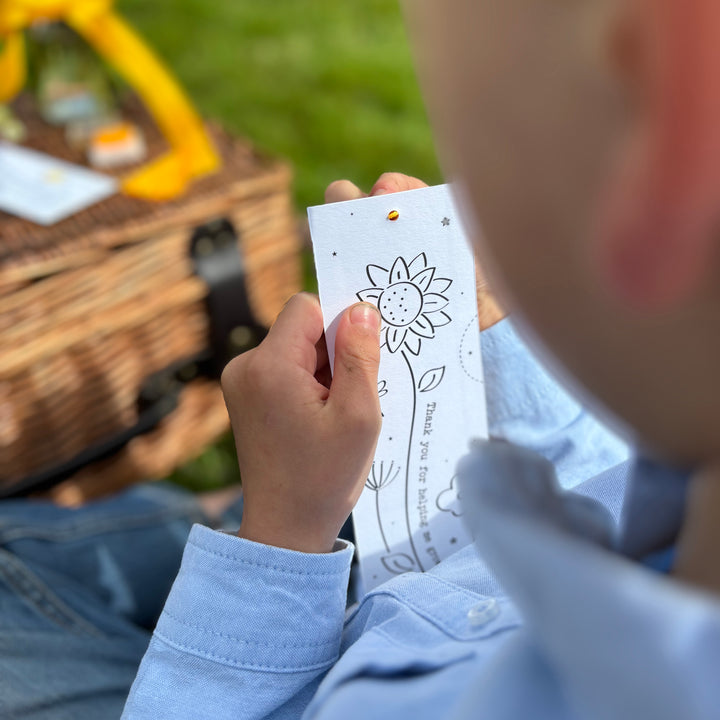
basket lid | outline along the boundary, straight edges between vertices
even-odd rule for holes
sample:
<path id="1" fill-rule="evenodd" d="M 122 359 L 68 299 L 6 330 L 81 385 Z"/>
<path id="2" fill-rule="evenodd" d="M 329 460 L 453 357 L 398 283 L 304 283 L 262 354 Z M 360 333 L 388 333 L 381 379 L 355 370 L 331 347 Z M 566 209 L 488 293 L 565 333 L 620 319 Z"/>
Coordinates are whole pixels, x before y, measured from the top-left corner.
<path id="1" fill-rule="evenodd" d="M 99 251 L 139 241 L 177 222 L 179 214 L 190 224 L 207 220 L 216 204 L 218 214 L 231 202 L 277 190 L 279 185 L 286 187 L 290 177 L 286 164 L 268 160 L 257 153 L 249 143 L 233 138 L 215 124 L 210 123 L 207 128 L 223 160 L 223 166 L 215 173 L 195 180 L 184 195 L 171 201 L 158 203 L 116 194 L 49 227 L 44 227 L 0 211 L 0 295 L 18 285 L 70 268 L 94 262 Z M 25 124 L 28 132 L 23 145 L 77 164 L 86 165 L 83 152 L 67 145 L 63 129 L 44 122 L 35 108 L 33 98 L 25 93 L 15 100 L 12 107 Z M 130 98 L 123 108 L 123 116 L 140 127 L 144 133 L 148 150 L 148 160 L 168 150 L 167 143 L 137 98 Z M 124 175 L 134 167 L 130 166 L 109 174 Z"/>

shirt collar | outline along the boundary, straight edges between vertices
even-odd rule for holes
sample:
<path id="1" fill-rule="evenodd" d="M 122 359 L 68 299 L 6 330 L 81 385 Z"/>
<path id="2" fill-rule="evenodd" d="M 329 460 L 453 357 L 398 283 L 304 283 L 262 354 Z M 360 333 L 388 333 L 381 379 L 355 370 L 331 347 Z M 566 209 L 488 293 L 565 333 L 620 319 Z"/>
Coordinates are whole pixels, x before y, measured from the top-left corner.
<path id="1" fill-rule="evenodd" d="M 690 475 L 688 471 L 672 468 L 646 457 L 641 457 L 634 461 L 620 523 L 620 531 L 616 547 L 619 552 L 634 559 L 641 559 L 649 554 L 665 549 L 674 544 L 680 531 L 684 515 L 687 491 Z"/>
<path id="2" fill-rule="evenodd" d="M 690 472 L 663 464 L 644 455 L 617 465 L 565 492 L 559 487 L 552 464 L 534 453 L 502 441 L 476 441 L 470 454 L 459 466 L 475 478 L 481 475 L 488 478 L 485 488 L 500 506 L 555 525 L 579 537 L 586 538 L 636 560 L 665 549 L 674 544 L 682 525 Z M 503 481 L 493 483 L 500 476 Z"/>

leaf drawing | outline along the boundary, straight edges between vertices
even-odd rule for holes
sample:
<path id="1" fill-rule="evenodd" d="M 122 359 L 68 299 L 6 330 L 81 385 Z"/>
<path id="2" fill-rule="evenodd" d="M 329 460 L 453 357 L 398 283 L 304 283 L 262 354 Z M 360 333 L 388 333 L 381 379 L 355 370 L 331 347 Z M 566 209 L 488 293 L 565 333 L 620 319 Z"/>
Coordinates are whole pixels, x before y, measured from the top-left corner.
<path id="1" fill-rule="evenodd" d="M 445 371 L 445 366 L 431 369 L 424 373 L 420 379 L 418 385 L 418 390 L 421 392 L 427 392 L 436 389 L 440 384 L 443 379 Z"/>
<path id="2" fill-rule="evenodd" d="M 394 554 L 386 556 L 381 559 L 384 566 L 388 571 L 394 574 L 401 574 L 401 573 L 414 571 L 416 566 L 414 560 L 408 555 L 404 553 L 394 553 Z"/>

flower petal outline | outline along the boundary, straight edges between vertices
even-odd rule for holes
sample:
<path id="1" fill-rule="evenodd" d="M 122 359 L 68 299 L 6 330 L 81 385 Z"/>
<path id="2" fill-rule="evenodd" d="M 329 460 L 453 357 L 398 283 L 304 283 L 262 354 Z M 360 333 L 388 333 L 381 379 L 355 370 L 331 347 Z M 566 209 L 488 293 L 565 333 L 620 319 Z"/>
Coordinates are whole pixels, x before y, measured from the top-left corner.
<path id="1" fill-rule="evenodd" d="M 407 334 L 407 327 L 402 327 L 400 328 L 388 328 L 387 333 L 387 345 L 389 353 L 395 353 L 402 345 Z"/>
<path id="2" fill-rule="evenodd" d="M 410 353 L 416 356 L 419 355 L 421 347 L 421 338 L 417 335 L 412 333 L 408 333 L 405 340 L 405 346 Z"/>
<path id="3" fill-rule="evenodd" d="M 428 291 L 436 270 L 434 267 L 430 267 L 423 270 L 410 279 L 422 292 L 423 294 Z"/>
<path id="4" fill-rule="evenodd" d="M 427 258 L 424 252 L 421 252 L 409 263 L 408 268 L 411 275 L 416 275 L 424 269 L 427 268 Z"/>
<path id="5" fill-rule="evenodd" d="M 366 273 L 373 286 L 382 289 L 386 288 L 389 283 L 389 272 L 386 268 L 373 264 L 369 264 L 366 268 Z"/>
<path id="6" fill-rule="evenodd" d="M 452 284 L 452 279 L 446 278 L 434 278 L 432 285 L 432 291 L 438 293 L 442 293 L 446 291 Z"/>
<path id="7" fill-rule="evenodd" d="M 356 295 L 359 299 L 361 301 L 376 305 L 379 298 L 382 293 L 383 292 L 381 288 L 374 287 L 372 288 L 365 289 L 356 293 Z"/>
<path id="8" fill-rule="evenodd" d="M 435 293 L 428 293 L 423 295 L 423 300 L 422 313 L 432 313 L 437 312 L 446 307 L 449 301 L 445 296 Z"/>
<path id="9" fill-rule="evenodd" d="M 435 330 L 433 325 L 425 315 L 421 314 L 408 326 L 411 331 L 417 335 L 424 338 L 431 339 L 435 337 Z"/>
<path id="10" fill-rule="evenodd" d="M 410 281 L 410 276 L 407 264 L 403 258 L 400 255 L 395 261 L 390 271 L 390 283 L 406 281 Z"/>
<path id="11" fill-rule="evenodd" d="M 443 311 L 440 311 L 433 315 L 432 323 L 435 328 L 444 326 L 450 323 L 452 319 L 448 314 Z"/>

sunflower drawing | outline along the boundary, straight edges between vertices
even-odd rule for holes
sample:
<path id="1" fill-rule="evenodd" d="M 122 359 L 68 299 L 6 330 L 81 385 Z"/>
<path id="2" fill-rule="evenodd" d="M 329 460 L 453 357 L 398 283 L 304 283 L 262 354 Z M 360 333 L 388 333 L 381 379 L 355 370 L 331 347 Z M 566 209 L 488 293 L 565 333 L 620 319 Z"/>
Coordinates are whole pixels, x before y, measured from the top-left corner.
<path id="1" fill-rule="evenodd" d="M 414 355 L 419 355 L 422 340 L 435 338 L 435 329 L 451 322 L 451 317 L 442 310 L 448 305 L 448 298 L 442 294 L 451 286 L 453 280 L 446 278 L 435 278 L 436 267 L 428 267 L 426 253 L 420 253 L 408 264 L 403 257 L 397 257 L 390 270 L 370 263 L 366 268 L 367 275 L 373 286 L 357 293 L 359 299 L 377 306 L 383 319 L 382 344 L 392 354 L 404 348 Z"/>

